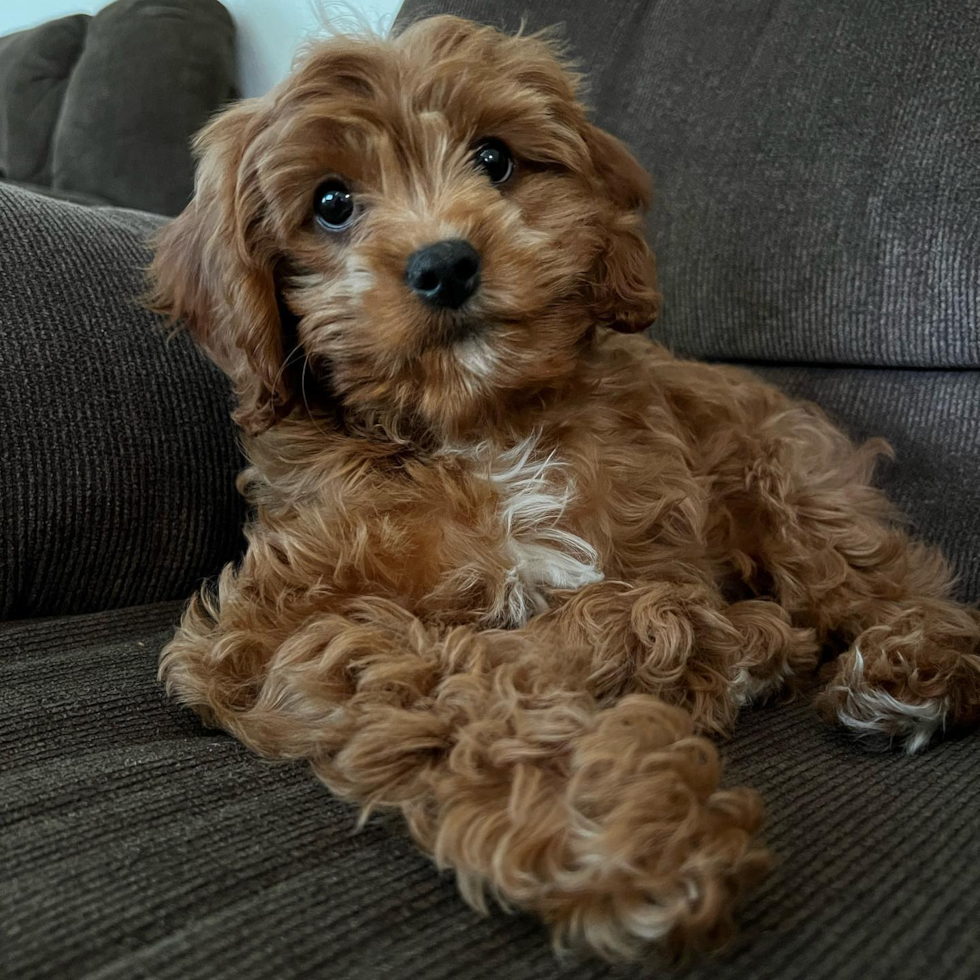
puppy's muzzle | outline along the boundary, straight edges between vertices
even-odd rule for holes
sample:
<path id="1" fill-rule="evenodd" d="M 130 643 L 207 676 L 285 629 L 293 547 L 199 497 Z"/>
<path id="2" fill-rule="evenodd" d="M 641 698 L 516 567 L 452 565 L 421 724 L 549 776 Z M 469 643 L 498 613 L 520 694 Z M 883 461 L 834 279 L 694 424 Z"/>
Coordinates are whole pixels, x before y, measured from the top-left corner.
<path id="1" fill-rule="evenodd" d="M 461 238 L 437 242 L 420 248 L 409 257 L 406 268 L 406 282 L 415 294 L 430 307 L 456 310 L 461 307 L 476 291 L 480 282 L 480 256 L 470 243 Z"/>

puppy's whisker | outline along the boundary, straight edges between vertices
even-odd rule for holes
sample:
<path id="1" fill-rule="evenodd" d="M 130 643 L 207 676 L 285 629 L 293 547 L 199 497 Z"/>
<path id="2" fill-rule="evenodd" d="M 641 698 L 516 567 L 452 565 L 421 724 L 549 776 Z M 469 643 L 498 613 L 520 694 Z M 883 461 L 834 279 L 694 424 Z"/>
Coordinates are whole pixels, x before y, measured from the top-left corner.
<path id="1" fill-rule="evenodd" d="M 304 353 L 300 380 L 301 396 L 309 417 L 313 424 L 322 434 L 329 437 L 330 433 L 321 425 L 309 403 L 306 391 L 306 375 L 309 364 L 309 355 Z"/>
<path id="2" fill-rule="evenodd" d="M 280 382 L 285 372 L 290 365 L 294 357 L 299 354 L 306 356 L 301 342 L 296 344 L 290 352 L 284 359 L 282 364 L 277 372 L 273 382 L 273 389 L 278 388 Z"/>

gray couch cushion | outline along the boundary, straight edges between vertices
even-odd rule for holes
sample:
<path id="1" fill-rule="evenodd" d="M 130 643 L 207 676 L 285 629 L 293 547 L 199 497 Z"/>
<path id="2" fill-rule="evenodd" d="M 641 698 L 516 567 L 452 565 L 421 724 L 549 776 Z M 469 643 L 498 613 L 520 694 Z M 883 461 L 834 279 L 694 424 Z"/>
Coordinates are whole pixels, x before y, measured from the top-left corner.
<path id="1" fill-rule="evenodd" d="M 746 782 L 762 790 L 771 810 L 767 838 L 781 860 L 774 874 L 743 908 L 743 938 L 725 959 L 667 971 L 609 968 L 599 962 L 556 964 L 543 929 L 523 915 L 477 917 L 403 836 L 397 823 L 377 818 L 356 834 L 352 809 L 334 800 L 299 766 L 269 764 L 163 701 L 155 677 L 157 654 L 171 632 L 179 608 L 173 604 L 0 627 L 0 942 L 3 976 L 21 980 L 130 980 L 142 976 L 162 980 L 381 980 L 632 980 L 653 975 L 682 980 L 974 980 L 980 973 L 980 888 L 980 736 L 949 742 L 917 758 L 868 754 L 817 721 L 806 701 L 747 713 L 734 740 L 724 747 L 729 782 Z"/>
<path id="2" fill-rule="evenodd" d="M 9 186 L 19 188 L 34 194 L 40 194 L 61 200 L 81 204 L 99 206 L 112 206 L 111 203 L 94 195 L 72 190 L 56 190 L 52 187 L 19 181 L 3 181 Z"/>
<path id="3" fill-rule="evenodd" d="M 526 12 L 530 28 L 561 22 L 591 80 L 596 120 L 628 141 L 654 175 L 658 197 L 650 223 L 666 301 L 656 333 L 679 350 L 699 356 L 749 360 L 916 367 L 980 366 L 980 0 L 880 0 L 874 4 L 846 0 L 739 0 L 733 3 L 666 0 L 507 0 L 406 0 L 400 17 L 447 11 L 514 28 Z"/>
<path id="4" fill-rule="evenodd" d="M 219 0 L 117 0 L 92 17 L 78 14 L 0 39 L 0 178 L 40 186 L 76 200 L 94 199 L 169 215 L 177 214 L 190 198 L 193 186 L 192 138 L 214 112 L 235 96 L 234 24 Z"/>
<path id="5" fill-rule="evenodd" d="M 81 52 L 90 16 L 81 14 L 53 20 L 36 28 L 0 38 L 0 178 L 48 185 L 51 181 L 50 153 L 52 136 L 60 113 L 67 82 Z"/>
<path id="6" fill-rule="evenodd" d="M 149 257 L 144 238 L 161 223 L 158 217 L 120 210 L 84 208 L 0 185 L 0 460 L 0 619 L 109 608 L 160 599 L 183 597 L 236 553 L 243 513 L 233 480 L 241 462 L 228 416 L 229 402 L 225 380 L 182 334 L 168 341 L 158 319 L 139 308 L 143 268 Z"/>
<path id="7" fill-rule="evenodd" d="M 88 192 L 117 204 L 172 215 L 180 212 L 191 197 L 193 183 L 193 165 L 189 141 L 214 111 L 234 96 L 234 24 L 226 9 L 216 0 L 117 0 L 92 17 L 83 51 L 66 90 L 63 109 L 54 135 L 52 166 L 54 188 Z"/>

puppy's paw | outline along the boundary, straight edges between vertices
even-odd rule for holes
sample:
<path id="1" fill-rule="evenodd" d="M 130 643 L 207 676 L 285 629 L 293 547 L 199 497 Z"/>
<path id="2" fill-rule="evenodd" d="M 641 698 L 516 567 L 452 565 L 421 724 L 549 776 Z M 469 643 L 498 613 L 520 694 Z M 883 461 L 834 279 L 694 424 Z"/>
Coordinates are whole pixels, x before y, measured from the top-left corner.
<path id="1" fill-rule="evenodd" d="M 559 946 L 586 947 L 613 961 L 643 956 L 653 944 L 668 953 L 722 946 L 734 933 L 734 916 L 740 897 L 761 880 L 772 866 L 769 854 L 756 838 L 764 815 L 758 795 L 747 788 L 721 789 L 717 753 L 708 741 L 690 735 L 690 723 L 680 712 L 641 696 L 632 696 L 606 712 L 590 737 L 583 740 L 571 763 L 572 781 L 569 801 L 574 817 L 569 838 L 574 857 L 545 909 Z"/>
<path id="2" fill-rule="evenodd" d="M 903 674 L 903 663 L 895 670 L 886 672 L 869 663 L 856 643 L 839 662 L 834 680 L 820 696 L 818 706 L 825 718 L 841 725 L 857 735 L 872 749 L 882 749 L 897 743 L 910 755 L 924 749 L 945 730 L 949 708 L 949 698 L 939 695 L 928 697 L 917 696 L 910 687 L 907 667 Z"/>
<path id="3" fill-rule="evenodd" d="M 831 682 L 817 701 L 822 714 L 829 720 L 842 725 L 873 743 L 900 743 L 909 754 L 924 749 L 947 729 L 969 730 L 980 726 L 980 613 L 944 600 L 917 600 L 886 621 L 870 627 L 858 636 L 848 652 L 834 664 Z"/>
<path id="4" fill-rule="evenodd" d="M 819 648 L 813 630 L 793 627 L 789 613 L 775 602 L 762 600 L 749 600 L 733 604 L 727 611 L 728 618 L 737 631 L 741 642 L 732 666 L 729 695 L 735 705 L 741 707 L 770 700 L 792 688 L 798 679 L 813 672 L 818 662 Z"/>

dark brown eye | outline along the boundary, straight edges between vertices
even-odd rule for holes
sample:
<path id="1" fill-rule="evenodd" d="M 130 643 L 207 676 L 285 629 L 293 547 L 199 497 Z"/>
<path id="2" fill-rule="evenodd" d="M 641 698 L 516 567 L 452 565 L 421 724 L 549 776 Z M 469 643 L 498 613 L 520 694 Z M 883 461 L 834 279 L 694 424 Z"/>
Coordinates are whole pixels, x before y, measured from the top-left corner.
<path id="1" fill-rule="evenodd" d="M 322 183 L 315 192 L 313 206 L 316 217 L 321 224 L 330 231 L 340 231 L 345 229 L 351 224 L 356 212 L 355 198 L 347 186 L 338 178 L 330 178 Z"/>
<path id="2" fill-rule="evenodd" d="M 493 138 L 489 138 L 478 141 L 473 158 L 476 166 L 484 171 L 493 184 L 501 184 L 507 181 L 512 175 L 514 167 L 513 158 L 509 149 L 503 141 Z"/>

